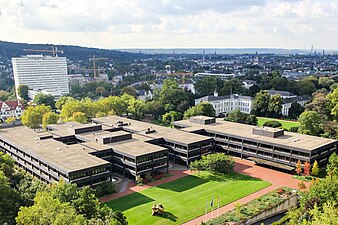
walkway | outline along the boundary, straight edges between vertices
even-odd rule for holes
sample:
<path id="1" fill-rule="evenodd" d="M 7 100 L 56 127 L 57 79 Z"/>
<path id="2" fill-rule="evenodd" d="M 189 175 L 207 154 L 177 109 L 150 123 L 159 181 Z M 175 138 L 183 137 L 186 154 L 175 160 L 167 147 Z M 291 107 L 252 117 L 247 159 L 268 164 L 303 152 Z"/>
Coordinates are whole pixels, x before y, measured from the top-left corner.
<path id="1" fill-rule="evenodd" d="M 258 166 L 253 162 L 239 159 L 235 159 L 236 162 L 234 170 L 239 173 L 247 175 L 264 180 L 269 181 L 272 185 L 252 194 L 245 197 L 222 207 L 221 206 L 219 210 L 215 209 L 214 212 L 207 213 L 207 214 L 194 219 L 184 224 L 185 225 L 194 225 L 199 224 L 205 220 L 205 219 L 210 220 L 216 217 L 219 211 L 219 216 L 225 213 L 234 209 L 237 202 L 244 204 L 267 193 L 280 187 L 285 186 L 295 189 L 298 189 L 298 184 L 300 181 L 296 179 L 292 178 L 292 175 L 263 167 Z M 310 184 L 305 182 L 307 186 Z"/>

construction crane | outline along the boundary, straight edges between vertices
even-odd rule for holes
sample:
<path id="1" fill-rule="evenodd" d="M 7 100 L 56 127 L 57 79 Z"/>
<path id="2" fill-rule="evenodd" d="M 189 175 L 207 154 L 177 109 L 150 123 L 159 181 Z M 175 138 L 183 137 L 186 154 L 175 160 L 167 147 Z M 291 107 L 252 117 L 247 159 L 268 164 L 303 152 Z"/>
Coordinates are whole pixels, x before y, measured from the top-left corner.
<path id="1" fill-rule="evenodd" d="M 57 53 L 62 53 L 63 55 L 64 51 L 62 50 L 57 50 L 57 47 L 51 46 L 52 49 L 51 50 L 45 49 L 23 49 L 23 51 L 36 52 L 45 52 L 52 53 L 53 58 L 54 57 L 57 57 L 58 56 Z"/>
<path id="2" fill-rule="evenodd" d="M 94 81 L 96 78 L 96 69 L 97 71 L 96 66 L 96 61 L 103 60 L 108 60 L 108 58 L 96 58 L 94 54 L 92 59 L 91 57 L 90 59 L 88 60 L 93 61 L 93 65 L 94 77 Z M 99 66 L 98 68 L 98 77 L 99 75 Z"/>

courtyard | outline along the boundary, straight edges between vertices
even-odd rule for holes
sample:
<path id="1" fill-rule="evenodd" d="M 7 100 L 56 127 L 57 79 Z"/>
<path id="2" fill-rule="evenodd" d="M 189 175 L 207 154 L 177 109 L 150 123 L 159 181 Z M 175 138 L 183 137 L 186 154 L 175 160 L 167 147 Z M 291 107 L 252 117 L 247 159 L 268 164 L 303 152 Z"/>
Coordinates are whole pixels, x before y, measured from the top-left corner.
<path id="1" fill-rule="evenodd" d="M 208 212 L 211 211 L 211 203 L 213 198 L 213 208 L 221 207 L 258 191 L 270 186 L 269 182 L 238 173 L 233 173 L 229 175 L 223 174 L 213 174 L 202 171 L 165 183 L 155 186 L 121 197 L 117 198 L 105 203 L 114 210 L 122 211 L 130 224 L 181 224 L 203 215 L 208 205 Z M 164 215 L 159 216 L 151 216 L 151 209 L 153 204 L 163 204 L 165 211 Z M 216 217 L 217 209 L 214 212 Z M 220 201 L 218 204 L 218 195 Z"/>

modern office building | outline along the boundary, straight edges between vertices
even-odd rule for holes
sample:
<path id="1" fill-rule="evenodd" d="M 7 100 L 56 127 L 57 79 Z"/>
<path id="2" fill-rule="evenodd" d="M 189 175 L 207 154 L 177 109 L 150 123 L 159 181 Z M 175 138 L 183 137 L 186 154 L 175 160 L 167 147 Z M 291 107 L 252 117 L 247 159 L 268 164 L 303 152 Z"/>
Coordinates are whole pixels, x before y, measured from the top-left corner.
<path id="1" fill-rule="evenodd" d="M 69 93 L 69 84 L 67 72 L 67 68 L 66 57 L 57 57 L 38 55 L 29 55 L 25 56 L 12 58 L 13 71 L 16 90 L 20 84 L 28 85 L 28 88 L 34 91 L 44 91 L 49 93 L 58 98 L 65 94 Z"/>
<path id="2" fill-rule="evenodd" d="M 210 117 L 199 116 L 190 118 L 189 120 L 175 121 L 174 126 L 181 131 L 198 134 L 213 138 L 218 149 L 229 154 L 238 156 L 242 158 L 247 158 L 259 163 L 292 171 L 299 159 L 303 163 L 308 162 L 312 165 L 316 159 L 320 166 L 325 164 L 332 153 L 337 151 L 337 147 L 338 141 L 330 139 L 288 132 L 281 129 L 265 127 L 259 127 L 237 123 L 229 122 L 222 119 L 217 119 Z"/>
<path id="3" fill-rule="evenodd" d="M 116 171 L 126 176 L 144 175 L 147 173 L 154 174 L 160 171 L 168 171 L 168 161 L 170 157 L 176 162 L 182 162 L 188 165 L 190 161 L 212 152 L 214 146 L 212 138 L 168 128 L 116 116 L 93 119 L 95 123 L 83 124 L 72 122 L 47 126 L 47 131 L 37 132 L 25 127 L 4 128 L 0 130 L 0 150 L 11 155 L 21 168 L 44 181 L 49 183 L 63 179 L 69 182 L 76 183 L 80 186 L 87 185 L 94 186 L 112 178 L 112 172 Z"/>
<path id="4" fill-rule="evenodd" d="M 253 106 L 253 98 L 249 96 L 244 96 L 235 94 L 224 96 L 218 96 L 218 94 L 215 90 L 214 95 L 205 96 L 197 99 L 195 99 L 195 105 L 196 105 L 202 102 L 206 102 L 210 103 L 213 107 L 215 111 L 215 115 L 217 116 L 221 114 L 227 114 L 236 110 L 239 110 L 244 113 L 249 114 L 251 113 Z"/>

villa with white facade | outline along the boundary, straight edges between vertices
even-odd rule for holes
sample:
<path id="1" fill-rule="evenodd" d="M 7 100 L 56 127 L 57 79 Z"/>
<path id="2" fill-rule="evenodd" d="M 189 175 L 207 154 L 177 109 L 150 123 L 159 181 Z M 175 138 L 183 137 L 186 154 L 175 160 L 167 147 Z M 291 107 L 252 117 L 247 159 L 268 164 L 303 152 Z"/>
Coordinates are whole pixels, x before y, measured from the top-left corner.
<path id="1" fill-rule="evenodd" d="M 218 92 L 214 92 L 214 95 L 205 96 L 198 99 L 195 99 L 195 105 L 199 104 L 201 102 L 207 102 L 211 104 L 215 110 L 215 115 L 217 116 L 223 114 L 227 114 L 234 111 L 238 109 L 242 112 L 248 114 L 250 114 L 252 110 L 253 104 L 253 98 L 249 96 L 244 96 L 236 94 L 229 95 L 225 96 L 218 96 Z"/>

